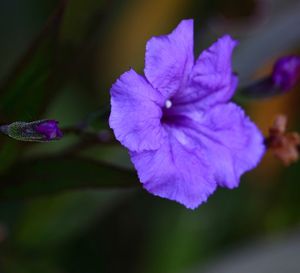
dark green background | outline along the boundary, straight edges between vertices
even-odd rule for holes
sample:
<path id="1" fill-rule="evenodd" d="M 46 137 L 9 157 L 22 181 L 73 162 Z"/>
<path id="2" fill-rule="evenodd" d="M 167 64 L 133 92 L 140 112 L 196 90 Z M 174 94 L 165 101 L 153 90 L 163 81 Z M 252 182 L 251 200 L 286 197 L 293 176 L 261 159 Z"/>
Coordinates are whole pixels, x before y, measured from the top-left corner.
<path id="1" fill-rule="evenodd" d="M 238 189 L 232 190 L 220 189 L 203 205 L 192 212 L 173 202 L 152 196 L 143 190 L 130 163 L 126 150 L 117 144 L 97 144 L 84 135 L 67 134 L 60 142 L 37 144 L 16 142 L 4 136 L 0 136 L 0 273 L 91 273 L 102 272 L 171 273 L 196 271 L 209 263 L 217 266 L 219 257 L 230 254 L 232 250 L 239 251 L 256 241 L 283 236 L 292 232 L 298 235 L 300 220 L 300 177 L 299 162 L 285 169 L 272 156 L 267 156 L 258 168 L 244 176 Z M 300 1 L 258 0 L 200 0 L 189 1 L 181 0 L 85 0 L 56 1 L 44 0 L 0 0 L 0 122 L 4 124 L 18 120 L 29 121 L 47 118 L 59 120 L 62 127 L 75 126 L 91 112 L 106 108 L 109 104 L 109 88 L 119 75 L 131 67 L 142 73 L 144 59 L 145 43 L 151 36 L 168 33 L 184 18 L 195 18 L 195 52 L 199 52 L 224 33 L 228 33 L 241 41 L 234 55 L 234 67 L 240 78 L 240 86 L 246 85 L 271 71 L 273 62 L 280 56 L 300 53 Z M 243 103 L 249 114 L 265 133 L 275 114 L 282 112 L 289 116 L 291 130 L 299 130 L 299 88 L 286 95 L 268 101 Z M 105 117 L 93 123 L 88 130 L 109 129 Z M 258 264 L 239 273 L 261 272 Z M 274 263 L 282 264 L 286 258 L 274 259 Z M 295 253 L 295 261 L 300 254 Z"/>

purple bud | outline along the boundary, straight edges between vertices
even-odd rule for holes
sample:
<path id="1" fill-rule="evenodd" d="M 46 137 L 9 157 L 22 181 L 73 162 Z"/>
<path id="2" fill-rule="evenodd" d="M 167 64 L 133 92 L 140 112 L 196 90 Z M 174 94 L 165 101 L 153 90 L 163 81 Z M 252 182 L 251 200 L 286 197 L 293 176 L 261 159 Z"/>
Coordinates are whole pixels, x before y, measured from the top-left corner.
<path id="1" fill-rule="evenodd" d="M 47 120 L 43 121 L 37 125 L 36 124 L 35 131 L 38 133 L 44 136 L 46 140 L 52 140 L 61 138 L 63 135 L 58 126 L 58 122 L 55 120 Z"/>
<path id="2" fill-rule="evenodd" d="M 288 91 L 292 89 L 300 80 L 300 56 L 286 56 L 288 57 L 283 57 L 281 58 L 275 63 L 272 75 L 272 79 L 275 85 L 284 91 Z"/>

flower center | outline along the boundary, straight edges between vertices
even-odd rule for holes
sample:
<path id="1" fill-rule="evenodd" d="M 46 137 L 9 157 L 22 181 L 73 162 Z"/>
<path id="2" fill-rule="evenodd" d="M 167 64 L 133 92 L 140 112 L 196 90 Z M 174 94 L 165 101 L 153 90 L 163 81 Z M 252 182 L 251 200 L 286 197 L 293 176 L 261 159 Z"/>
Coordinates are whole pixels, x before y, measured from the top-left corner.
<path id="1" fill-rule="evenodd" d="M 170 109 L 172 107 L 172 103 L 171 100 L 166 100 L 165 104 L 165 108 L 168 109 Z"/>
<path id="2" fill-rule="evenodd" d="M 163 108 L 162 111 L 163 112 L 161 122 L 167 124 L 165 123 L 171 124 L 175 123 L 177 119 L 176 111 L 175 107 L 176 108 L 172 101 L 169 99 L 167 100 L 166 100 Z"/>

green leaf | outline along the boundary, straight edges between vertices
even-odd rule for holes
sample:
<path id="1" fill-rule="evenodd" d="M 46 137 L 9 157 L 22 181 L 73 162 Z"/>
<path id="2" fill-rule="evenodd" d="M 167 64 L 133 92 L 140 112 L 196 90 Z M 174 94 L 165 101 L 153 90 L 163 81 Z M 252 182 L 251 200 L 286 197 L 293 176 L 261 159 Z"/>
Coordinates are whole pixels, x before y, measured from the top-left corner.
<path id="1" fill-rule="evenodd" d="M 137 185 L 137 177 L 134 172 L 95 161 L 91 160 L 85 160 L 79 157 L 68 158 L 54 157 L 52 158 L 28 160 L 17 163 L 5 174 L 0 176 L 0 199 L 14 199 L 31 197 L 46 194 L 52 194 L 67 190 L 98 188 L 108 188 L 129 187 Z"/>

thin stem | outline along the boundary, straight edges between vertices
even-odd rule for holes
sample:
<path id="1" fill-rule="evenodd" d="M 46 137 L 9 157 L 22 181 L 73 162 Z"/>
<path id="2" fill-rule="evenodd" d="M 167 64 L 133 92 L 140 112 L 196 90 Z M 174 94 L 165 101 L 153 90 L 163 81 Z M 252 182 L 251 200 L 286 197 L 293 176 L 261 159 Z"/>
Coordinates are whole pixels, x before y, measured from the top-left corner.
<path id="1" fill-rule="evenodd" d="M 105 106 L 104 107 L 100 107 L 95 111 L 88 114 L 76 127 L 82 130 L 83 130 L 89 127 L 92 123 L 98 119 L 108 119 L 109 111 L 109 107 Z"/>
<path id="2" fill-rule="evenodd" d="M 239 99 L 265 99 L 279 95 L 284 94 L 284 92 L 279 88 L 275 85 L 271 77 L 266 77 L 255 82 L 238 90 L 236 97 Z"/>
<path id="3" fill-rule="evenodd" d="M 117 142 L 110 131 L 108 130 L 102 130 L 98 132 L 89 131 L 76 127 L 69 127 L 61 129 L 62 130 L 64 134 L 74 134 L 80 136 L 80 138 L 79 142 L 73 145 L 66 150 L 65 149 L 64 154 L 68 155 L 75 154 L 79 151 L 95 145 L 112 145 L 117 144 Z"/>

